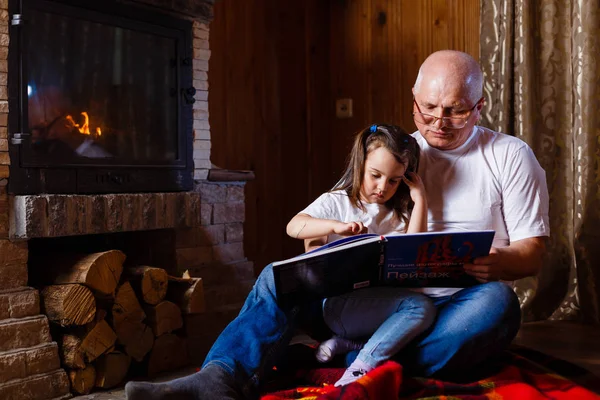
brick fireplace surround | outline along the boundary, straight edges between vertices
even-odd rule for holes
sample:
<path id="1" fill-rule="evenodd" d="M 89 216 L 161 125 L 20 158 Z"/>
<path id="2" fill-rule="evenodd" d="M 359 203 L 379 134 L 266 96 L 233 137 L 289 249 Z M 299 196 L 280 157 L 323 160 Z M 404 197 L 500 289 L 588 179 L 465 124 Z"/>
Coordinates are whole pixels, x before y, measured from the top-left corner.
<path id="1" fill-rule="evenodd" d="M 146 245 L 151 249 L 153 243 L 160 245 L 162 254 L 173 254 L 171 266 L 162 265 L 174 274 L 187 270 L 203 279 L 207 312 L 188 317 L 184 324 L 190 359 L 197 362 L 201 360 L 216 336 L 240 309 L 243 300 L 254 282 L 253 265 L 244 257 L 243 242 L 244 204 L 244 182 L 214 182 L 207 179 L 210 168 L 210 129 L 208 119 L 208 97 L 209 23 L 212 18 L 213 0 L 121 0 L 193 20 L 193 77 L 196 90 L 194 109 L 194 190 L 190 192 L 89 195 L 12 195 L 7 192 L 10 160 L 8 149 L 8 95 L 7 91 L 9 28 L 8 0 L 0 0 L 0 399 L 46 399 L 70 397 L 68 377 L 61 367 L 56 343 L 51 339 L 48 319 L 41 312 L 38 290 L 28 286 L 28 265 L 30 241 L 81 235 L 111 234 L 117 232 L 139 232 L 144 242 L 151 232 L 154 239 Z"/>

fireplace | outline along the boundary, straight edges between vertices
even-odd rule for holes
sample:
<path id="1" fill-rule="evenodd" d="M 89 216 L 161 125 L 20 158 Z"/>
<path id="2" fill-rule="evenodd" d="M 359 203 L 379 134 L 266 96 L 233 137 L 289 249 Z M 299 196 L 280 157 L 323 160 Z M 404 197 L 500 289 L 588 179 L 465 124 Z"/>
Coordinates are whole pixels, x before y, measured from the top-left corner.
<path id="1" fill-rule="evenodd" d="M 96 2 L 31 0 L 11 1 L 11 38 L 9 52 L 9 85 L 11 177 L 9 191 L 18 194 L 45 193 L 95 193 L 181 191 L 193 189 L 193 107 L 196 91 L 193 84 L 192 22 L 160 13 L 111 1 Z"/>
<path id="2" fill-rule="evenodd" d="M 46 309 L 36 278 L 49 269 L 46 261 L 56 253 L 122 250 L 130 262 L 163 268 L 178 279 L 187 272 L 189 279 L 202 280 L 206 312 L 185 314 L 182 327 L 171 333 L 186 341 L 190 361 L 199 364 L 219 332 L 238 313 L 255 280 L 253 264 L 244 256 L 245 183 L 252 175 L 212 168 L 208 99 L 209 28 L 214 0 L 109 0 L 90 2 L 71 0 L 0 0 L 0 398 L 67 398 L 79 370 L 65 364 Z M 122 343 L 116 343 L 114 351 L 123 351 Z"/>

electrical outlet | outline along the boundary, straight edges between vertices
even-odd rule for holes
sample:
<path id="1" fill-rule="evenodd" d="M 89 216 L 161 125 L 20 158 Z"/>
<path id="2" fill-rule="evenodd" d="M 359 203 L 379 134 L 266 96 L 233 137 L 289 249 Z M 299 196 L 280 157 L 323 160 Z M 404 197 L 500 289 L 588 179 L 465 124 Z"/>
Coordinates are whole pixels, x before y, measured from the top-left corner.
<path id="1" fill-rule="evenodd" d="M 352 99 L 350 98 L 343 98 L 341 99 L 337 99 L 336 102 L 336 117 L 339 118 L 350 118 L 353 116 Z"/>

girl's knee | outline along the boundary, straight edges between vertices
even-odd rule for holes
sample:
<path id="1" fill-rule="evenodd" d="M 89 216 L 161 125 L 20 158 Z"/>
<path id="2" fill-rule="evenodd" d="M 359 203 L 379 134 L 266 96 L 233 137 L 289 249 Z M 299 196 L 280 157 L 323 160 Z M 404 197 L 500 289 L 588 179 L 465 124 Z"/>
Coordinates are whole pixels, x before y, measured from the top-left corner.
<path id="1" fill-rule="evenodd" d="M 397 312 L 403 312 L 408 308 L 412 310 L 412 312 L 420 315 L 424 323 L 426 323 L 429 325 L 433 323 L 435 319 L 437 313 L 437 309 L 432 300 L 427 296 L 416 293 L 414 295 L 409 297 L 399 304 Z"/>

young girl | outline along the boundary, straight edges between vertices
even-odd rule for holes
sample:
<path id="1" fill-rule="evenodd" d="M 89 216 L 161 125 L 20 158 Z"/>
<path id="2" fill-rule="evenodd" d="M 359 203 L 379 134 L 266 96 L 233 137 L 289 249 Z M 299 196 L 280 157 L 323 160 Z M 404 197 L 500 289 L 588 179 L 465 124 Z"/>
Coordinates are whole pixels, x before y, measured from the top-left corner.
<path id="1" fill-rule="evenodd" d="M 288 223 L 287 232 L 292 237 L 305 240 L 307 251 L 342 237 L 362 233 L 386 234 L 423 232 L 427 230 L 427 205 L 423 183 L 416 173 L 419 159 L 419 147 L 415 139 L 399 127 L 391 125 L 373 125 L 357 134 L 346 169 L 340 181 L 331 191 L 323 194 Z M 375 287 L 362 289 L 323 301 L 323 314 L 326 324 L 334 333 L 333 337 L 320 344 L 315 355 L 320 362 L 327 362 L 336 355 L 360 349 L 357 357 L 334 386 L 341 386 L 352 382 L 390 358 L 434 322 L 436 310 L 429 298 L 421 294 L 404 289 L 389 287 Z"/>

